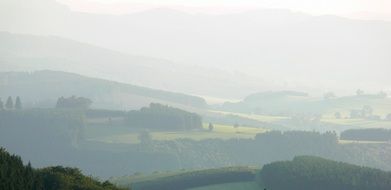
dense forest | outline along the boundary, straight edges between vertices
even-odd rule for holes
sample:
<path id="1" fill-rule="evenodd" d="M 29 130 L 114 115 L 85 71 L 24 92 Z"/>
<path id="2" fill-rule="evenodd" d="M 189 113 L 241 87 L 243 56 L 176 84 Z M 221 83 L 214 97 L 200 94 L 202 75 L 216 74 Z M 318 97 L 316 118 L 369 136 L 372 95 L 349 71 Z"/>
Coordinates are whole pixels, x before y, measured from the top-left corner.
<path id="1" fill-rule="evenodd" d="M 293 159 L 293 161 L 282 161 L 264 165 L 260 173 L 258 181 L 268 189 L 277 190 L 301 190 L 306 189 L 329 190 L 331 189 L 336 190 L 387 190 L 391 189 L 391 173 L 375 169 L 348 164 L 329 160 L 317 157 L 307 156 L 301 156 Z"/>
<path id="2" fill-rule="evenodd" d="M 18 156 L 9 154 L 4 148 L 0 147 L 0 189 L 5 190 L 120 190 L 108 181 L 103 182 L 103 183 L 96 180 L 91 177 L 84 176 L 78 168 L 70 168 L 59 166 L 43 168 L 44 169 L 36 169 L 32 168 L 30 163 L 24 165 L 21 158 Z"/>
<path id="3" fill-rule="evenodd" d="M 374 129 L 352 129 L 344 131 L 341 133 L 340 138 L 343 140 L 347 140 L 366 141 L 390 141 L 391 139 L 391 130 L 389 129 L 376 128 Z"/>
<path id="4" fill-rule="evenodd" d="M 125 123 L 130 126 L 138 128 L 158 130 L 183 130 L 202 129 L 202 120 L 201 116 L 197 115 L 198 114 L 188 112 L 183 110 L 160 104 L 155 103 L 151 103 L 149 107 L 144 107 L 137 111 L 130 111 L 125 118 Z"/>

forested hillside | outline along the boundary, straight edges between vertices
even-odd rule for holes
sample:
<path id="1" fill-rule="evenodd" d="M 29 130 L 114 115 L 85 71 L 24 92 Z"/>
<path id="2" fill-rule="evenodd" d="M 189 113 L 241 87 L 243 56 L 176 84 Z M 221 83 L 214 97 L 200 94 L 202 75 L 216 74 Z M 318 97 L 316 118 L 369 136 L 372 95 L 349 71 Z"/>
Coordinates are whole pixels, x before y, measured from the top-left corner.
<path id="1" fill-rule="evenodd" d="M 108 181 L 103 182 L 103 183 L 96 180 L 91 177 L 84 176 L 78 168 L 70 168 L 59 166 L 43 168 L 44 169 L 36 169 L 32 168 L 30 163 L 27 165 L 23 165 L 22 159 L 18 156 L 9 154 L 6 150 L 0 147 L 0 189 L 5 190 L 120 190 Z"/>
<path id="2" fill-rule="evenodd" d="M 375 169 L 328 160 L 319 157 L 303 156 L 295 158 L 291 161 L 276 162 L 263 166 L 258 179 L 259 183 L 263 185 L 268 189 L 277 190 L 311 190 L 315 189 L 320 190 L 376 190 L 387 190 L 391 189 L 391 173 Z"/>

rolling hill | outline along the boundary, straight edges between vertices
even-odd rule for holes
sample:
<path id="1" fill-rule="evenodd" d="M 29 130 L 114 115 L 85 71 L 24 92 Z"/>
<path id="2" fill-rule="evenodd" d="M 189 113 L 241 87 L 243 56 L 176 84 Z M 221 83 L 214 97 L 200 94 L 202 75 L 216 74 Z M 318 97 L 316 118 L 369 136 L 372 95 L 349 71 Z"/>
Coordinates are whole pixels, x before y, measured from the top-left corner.
<path id="1" fill-rule="evenodd" d="M 219 109 L 226 111 L 261 114 L 282 115 L 309 114 L 318 114 L 329 117 L 334 117 L 334 112 L 339 112 L 343 115 L 340 117 L 349 117 L 350 110 L 361 109 L 366 105 L 371 106 L 373 110 L 373 114 L 378 115 L 383 119 L 387 114 L 391 113 L 391 99 L 385 95 L 377 94 L 368 94 L 336 97 L 328 99 L 310 96 L 309 94 L 303 92 L 287 91 L 268 91 L 249 95 L 241 101 L 237 102 L 225 102 Z"/>
<path id="2" fill-rule="evenodd" d="M 148 88 L 100 79 L 87 77 L 76 74 L 57 71 L 44 70 L 31 73 L 19 72 L 0 72 L 0 97 L 5 99 L 9 96 L 19 96 L 21 97 L 25 107 L 54 107 L 57 100 L 60 96 L 68 97 L 73 95 L 86 97 L 93 100 L 93 107 L 104 109 L 135 109 L 147 105 L 152 102 L 157 102 L 189 108 L 204 108 L 206 105 L 204 99 L 194 96 Z"/>

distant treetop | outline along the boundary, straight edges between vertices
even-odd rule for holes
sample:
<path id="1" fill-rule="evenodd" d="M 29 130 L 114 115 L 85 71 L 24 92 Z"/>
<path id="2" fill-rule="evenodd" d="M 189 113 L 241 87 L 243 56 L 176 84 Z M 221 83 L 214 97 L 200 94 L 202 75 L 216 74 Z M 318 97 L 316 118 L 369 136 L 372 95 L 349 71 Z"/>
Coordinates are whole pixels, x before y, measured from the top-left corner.
<path id="1" fill-rule="evenodd" d="M 92 100 L 88 99 L 89 98 L 81 97 L 72 96 L 68 98 L 60 97 L 57 101 L 56 108 L 60 108 L 75 109 L 89 109 L 92 103 L 93 103 Z"/>

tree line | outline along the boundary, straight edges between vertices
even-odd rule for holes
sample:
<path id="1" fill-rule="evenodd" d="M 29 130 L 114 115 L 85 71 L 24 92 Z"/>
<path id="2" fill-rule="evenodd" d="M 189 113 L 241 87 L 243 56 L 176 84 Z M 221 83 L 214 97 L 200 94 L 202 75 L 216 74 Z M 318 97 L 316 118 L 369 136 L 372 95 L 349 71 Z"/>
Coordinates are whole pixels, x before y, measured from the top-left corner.
<path id="1" fill-rule="evenodd" d="M 197 114 L 189 112 L 176 108 L 156 103 L 152 103 L 147 107 L 141 108 L 140 110 L 134 111 L 130 111 L 126 114 L 125 119 L 125 124 L 132 127 L 147 129 L 160 130 L 183 130 L 202 129 L 202 118 Z"/>
<path id="2" fill-rule="evenodd" d="M 84 176 L 79 169 L 59 166 L 37 169 L 32 168 L 31 164 L 24 165 L 21 158 L 18 156 L 9 154 L 4 148 L 0 147 L 0 189 L 5 190 L 120 190 L 108 181 L 100 182 L 90 177 Z"/>
<path id="3" fill-rule="evenodd" d="M 12 97 L 10 96 L 9 96 L 6 101 L 6 103 L 3 102 L 1 98 L 0 99 L 0 111 L 3 110 L 21 110 L 22 108 L 22 104 L 21 100 L 19 96 L 16 97 L 15 104 Z"/>

